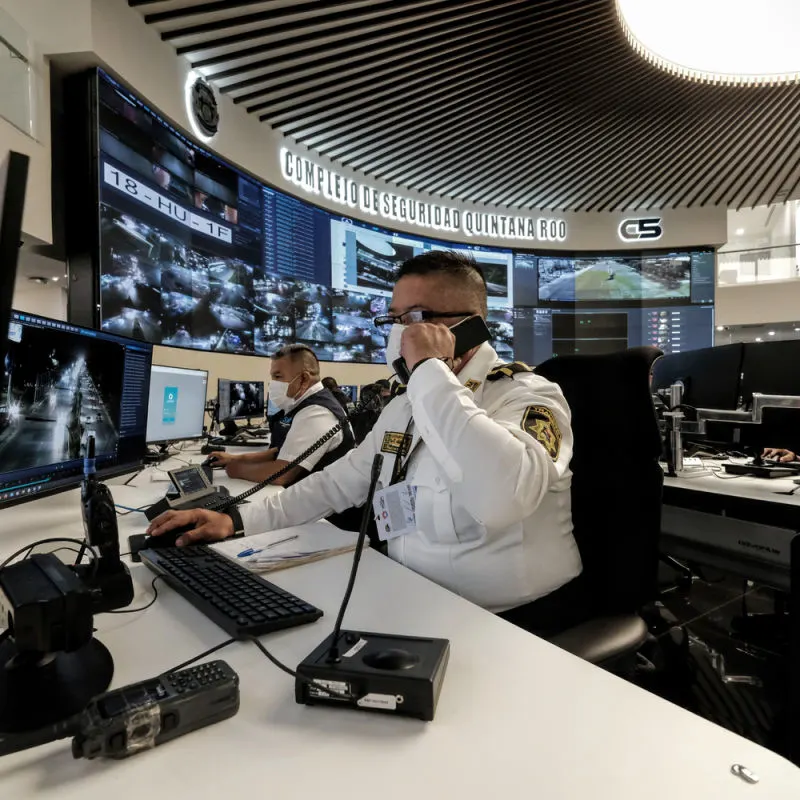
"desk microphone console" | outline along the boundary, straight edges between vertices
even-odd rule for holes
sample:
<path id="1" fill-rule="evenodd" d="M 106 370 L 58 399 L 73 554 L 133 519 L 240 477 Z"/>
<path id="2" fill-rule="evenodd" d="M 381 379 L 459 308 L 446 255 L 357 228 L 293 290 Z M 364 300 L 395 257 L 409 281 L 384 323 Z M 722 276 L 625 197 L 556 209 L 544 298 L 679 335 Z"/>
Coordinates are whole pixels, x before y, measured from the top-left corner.
<path id="1" fill-rule="evenodd" d="M 295 684 L 295 698 L 298 703 L 310 705 L 321 704 L 414 717 L 426 721 L 433 720 L 449 657 L 449 640 L 343 630 L 335 643 L 341 656 L 335 661 L 331 661 L 332 635 L 326 638 L 297 668 L 298 679 Z M 326 688 L 337 694 L 325 692 Z"/>

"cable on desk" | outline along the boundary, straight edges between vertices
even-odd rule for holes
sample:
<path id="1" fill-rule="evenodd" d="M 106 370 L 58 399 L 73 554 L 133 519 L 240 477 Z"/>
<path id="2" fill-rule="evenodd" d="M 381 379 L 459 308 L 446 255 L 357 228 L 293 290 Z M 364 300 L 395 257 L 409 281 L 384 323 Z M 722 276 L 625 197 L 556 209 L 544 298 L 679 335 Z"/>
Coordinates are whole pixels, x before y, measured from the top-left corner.
<path id="1" fill-rule="evenodd" d="M 231 645 L 237 641 L 234 637 L 229 639 L 178 665 L 169 670 L 171 672 L 176 672 L 198 661 L 203 658 Z"/>
<path id="2" fill-rule="evenodd" d="M 95 565 L 99 564 L 99 556 L 94 547 L 87 545 L 85 541 L 67 537 L 54 537 L 43 539 L 21 548 L 10 556 L 0 565 L 0 569 L 4 568 L 12 562 L 19 556 L 24 553 L 24 558 L 27 558 L 35 548 L 41 545 L 53 543 L 61 543 L 66 542 L 72 544 L 76 544 L 81 548 L 88 550 L 92 554 Z"/>
<path id="3" fill-rule="evenodd" d="M 350 701 L 354 699 L 352 696 L 341 693 L 331 689 L 320 683 L 316 680 L 300 675 L 282 663 L 267 650 L 258 638 L 254 637 L 248 637 L 269 661 L 279 669 L 299 681 L 331 696 Z"/>
<path id="4" fill-rule="evenodd" d="M 135 512 L 143 513 L 149 508 L 151 504 L 136 508 L 116 503 L 115 505 L 115 509 L 123 509 L 125 510 L 121 512 L 118 510 L 116 512 L 118 516 L 125 516 Z"/>
<path id="5" fill-rule="evenodd" d="M 119 614 L 137 613 L 146 610 L 154 605 L 154 604 L 158 598 L 158 591 L 155 585 L 158 580 L 163 577 L 160 575 L 156 575 L 151 582 L 151 591 L 153 592 L 153 596 L 151 600 L 143 606 L 136 608 L 127 608 L 110 610 L 106 613 Z"/>

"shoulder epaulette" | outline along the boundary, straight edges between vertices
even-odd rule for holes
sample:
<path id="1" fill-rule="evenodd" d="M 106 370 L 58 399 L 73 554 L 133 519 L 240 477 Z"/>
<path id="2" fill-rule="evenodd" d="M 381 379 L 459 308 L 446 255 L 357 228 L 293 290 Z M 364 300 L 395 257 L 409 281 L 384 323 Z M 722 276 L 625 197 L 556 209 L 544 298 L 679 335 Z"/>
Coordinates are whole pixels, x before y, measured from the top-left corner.
<path id="1" fill-rule="evenodd" d="M 531 373 L 535 370 L 523 362 L 516 361 L 506 364 L 500 365 L 492 369 L 486 376 L 486 380 L 491 381 L 495 381 L 507 377 L 513 378 L 514 375 L 520 373 Z"/>
<path id="2" fill-rule="evenodd" d="M 406 385 L 400 383 L 396 381 L 393 381 L 390 387 L 390 395 L 392 398 L 398 395 L 401 395 L 405 393 L 407 388 Z"/>

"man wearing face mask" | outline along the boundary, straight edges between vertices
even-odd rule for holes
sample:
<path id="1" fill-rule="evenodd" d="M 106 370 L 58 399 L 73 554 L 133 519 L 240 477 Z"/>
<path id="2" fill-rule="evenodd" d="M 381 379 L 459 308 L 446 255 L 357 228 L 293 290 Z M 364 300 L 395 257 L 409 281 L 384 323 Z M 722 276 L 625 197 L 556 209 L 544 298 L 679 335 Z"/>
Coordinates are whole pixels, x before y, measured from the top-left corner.
<path id="1" fill-rule="evenodd" d="M 264 452 L 239 455 L 217 453 L 212 457 L 213 463 L 224 466 L 229 476 L 258 482 L 263 481 L 289 464 L 332 428 L 336 423 L 347 419 L 339 401 L 321 384 L 318 359 L 311 349 L 304 345 L 296 344 L 283 347 L 273 355 L 271 363 L 271 378 L 269 386 L 269 400 L 280 411 L 268 417 L 271 448 Z M 345 455 L 355 444 L 350 424 L 346 423 L 342 430 L 285 475 L 275 481 L 276 485 L 289 486 L 312 472 L 322 469 Z"/>
<path id="2" fill-rule="evenodd" d="M 274 497 L 239 507 L 240 520 L 203 510 L 169 511 L 154 520 L 148 532 L 157 535 L 176 527 L 195 526 L 177 540 L 179 545 L 231 536 L 235 526 L 247 535 L 302 524 L 365 502 L 375 453 L 384 454 L 374 511 L 389 557 L 477 604 L 528 630 L 549 635 L 585 620 L 591 615 L 590 598 L 581 578 L 582 564 L 572 530 L 569 464 L 573 446 L 569 409 L 560 388 L 522 364 L 503 364 L 487 340 L 476 346 L 465 345 L 470 327 L 458 328 L 472 317 L 487 317 L 487 285 L 474 260 L 462 254 L 432 251 L 406 261 L 398 271 L 388 317 L 376 319 L 376 326 L 390 329 L 386 349 L 388 365 L 402 357 L 409 380 L 397 391 L 361 444 L 341 460 Z"/>

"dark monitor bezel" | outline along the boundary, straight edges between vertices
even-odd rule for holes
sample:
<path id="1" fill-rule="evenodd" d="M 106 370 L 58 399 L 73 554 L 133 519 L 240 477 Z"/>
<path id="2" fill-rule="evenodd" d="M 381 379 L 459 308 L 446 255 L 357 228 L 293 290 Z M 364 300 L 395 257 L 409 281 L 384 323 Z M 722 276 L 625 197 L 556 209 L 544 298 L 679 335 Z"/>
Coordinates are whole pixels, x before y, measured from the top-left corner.
<path id="1" fill-rule="evenodd" d="M 162 445 L 177 441 L 197 441 L 205 438 L 206 434 L 203 429 L 205 426 L 205 416 L 207 407 L 208 395 L 208 386 L 209 370 L 205 370 L 196 368 L 180 367 L 163 364 L 151 364 L 151 384 L 153 368 L 158 367 L 166 369 L 181 370 L 185 372 L 203 372 L 206 376 L 206 396 L 204 400 L 203 413 L 201 419 L 201 432 L 196 436 L 186 436 L 175 439 L 157 439 L 151 440 L 147 438 L 147 434 L 145 434 L 145 442 L 146 446 L 155 445 Z M 147 421 L 149 424 L 149 414 L 150 410 L 148 402 L 148 417 Z"/>
<path id="2" fill-rule="evenodd" d="M 652 390 L 667 389 L 675 381 L 687 378 L 694 381 L 687 386 L 683 402 L 689 406 L 727 410 L 734 410 L 738 409 L 742 388 L 741 376 L 744 356 L 744 346 L 740 342 L 727 345 L 715 346 L 664 355 L 653 364 Z M 727 399 L 720 403 L 698 402 L 698 387 L 701 375 L 703 381 L 715 384 L 713 391 L 706 391 L 704 395 L 725 394 Z M 725 389 L 724 393 L 718 389 L 721 384 Z M 704 399 L 700 390 L 700 401 Z"/>

